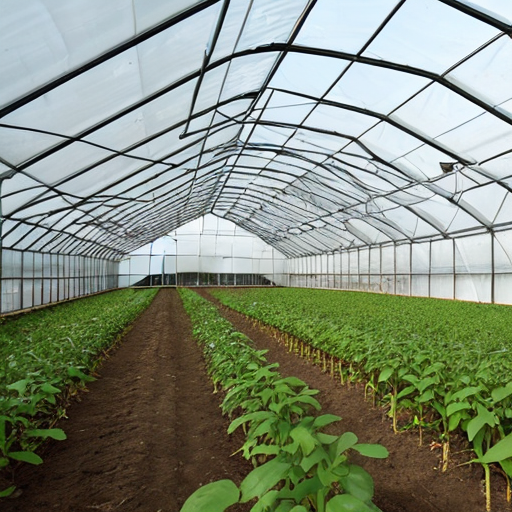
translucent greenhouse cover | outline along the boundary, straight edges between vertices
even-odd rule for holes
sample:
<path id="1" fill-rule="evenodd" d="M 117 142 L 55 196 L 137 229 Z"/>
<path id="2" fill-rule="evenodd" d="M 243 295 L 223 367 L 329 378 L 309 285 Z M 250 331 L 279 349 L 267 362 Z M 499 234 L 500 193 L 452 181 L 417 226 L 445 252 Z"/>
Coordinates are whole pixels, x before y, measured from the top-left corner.
<path id="1" fill-rule="evenodd" d="M 508 0 L 107 0 L 0 0 L 0 175 L 3 248 L 118 258 L 208 213 L 233 222 L 290 257 L 393 242 L 434 240 L 509 228 L 512 222 L 512 2 Z"/>

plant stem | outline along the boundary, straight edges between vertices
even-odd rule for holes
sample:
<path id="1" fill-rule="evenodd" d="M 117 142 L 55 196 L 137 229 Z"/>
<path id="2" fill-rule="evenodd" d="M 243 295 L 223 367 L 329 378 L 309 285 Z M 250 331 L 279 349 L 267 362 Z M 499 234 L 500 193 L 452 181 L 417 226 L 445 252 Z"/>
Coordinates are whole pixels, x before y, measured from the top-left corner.
<path id="1" fill-rule="evenodd" d="M 325 512 L 325 505 L 323 489 L 319 489 L 317 493 L 317 512 Z"/>
<path id="2" fill-rule="evenodd" d="M 490 472 L 489 465 L 485 463 L 481 463 L 484 469 L 485 477 L 485 482 L 486 504 L 486 512 L 491 512 L 491 495 L 490 476 Z"/>
<path id="3" fill-rule="evenodd" d="M 393 429 L 394 433 L 398 433 L 397 425 L 396 404 L 396 395 L 397 393 L 395 388 L 393 388 L 393 391 L 391 397 L 391 407 L 392 413 Z"/>
<path id="4" fill-rule="evenodd" d="M 447 436 L 446 441 L 443 442 L 443 457 L 442 468 L 442 472 L 446 472 L 448 467 L 449 455 L 449 439 Z"/>

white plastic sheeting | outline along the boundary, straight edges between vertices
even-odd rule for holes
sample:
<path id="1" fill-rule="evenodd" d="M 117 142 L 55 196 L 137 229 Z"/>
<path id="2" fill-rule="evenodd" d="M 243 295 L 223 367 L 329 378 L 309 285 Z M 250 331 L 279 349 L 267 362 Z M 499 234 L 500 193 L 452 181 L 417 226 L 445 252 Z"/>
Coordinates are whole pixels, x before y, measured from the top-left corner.
<path id="1" fill-rule="evenodd" d="M 512 231 L 505 230 L 499 232 L 410 244 L 396 244 L 367 248 L 363 247 L 316 256 L 293 258 L 287 260 L 289 273 L 288 284 L 292 286 L 311 287 L 324 287 L 351 290 L 359 290 L 385 293 L 508 304 L 512 304 Z"/>
<path id="2" fill-rule="evenodd" d="M 3 249 L 116 260 L 208 213 L 233 222 L 292 260 L 299 283 L 316 272 L 322 286 L 356 287 L 401 293 L 508 302 L 509 236 L 512 220 L 512 2 L 506 0 L 322 0 L 76 0 L 2 0 L 0 4 L 0 168 L 1 241 Z M 349 264 L 339 263 L 339 271 L 325 271 L 344 250 Z M 185 263 L 199 273 L 197 254 Z"/>
<path id="3" fill-rule="evenodd" d="M 286 285 L 288 280 L 286 257 L 257 237 L 228 221 L 209 214 L 184 225 L 168 235 L 140 248 L 119 263 L 119 286 L 130 286 L 145 280 L 146 276 L 152 276 L 148 284 L 182 284 L 187 285 L 230 284 L 234 285 L 263 284 L 261 277 L 266 278 L 266 284 Z"/>
<path id="4" fill-rule="evenodd" d="M 512 77 L 511 3 L 507 0 L 468 2 L 460 0 L 297 0 L 109 1 L 5 0 L 0 3 L 0 167 L 2 182 L 3 246 L 13 249 L 117 258 L 209 212 L 230 220 L 290 257 L 356 247 L 451 238 L 511 225 Z"/>

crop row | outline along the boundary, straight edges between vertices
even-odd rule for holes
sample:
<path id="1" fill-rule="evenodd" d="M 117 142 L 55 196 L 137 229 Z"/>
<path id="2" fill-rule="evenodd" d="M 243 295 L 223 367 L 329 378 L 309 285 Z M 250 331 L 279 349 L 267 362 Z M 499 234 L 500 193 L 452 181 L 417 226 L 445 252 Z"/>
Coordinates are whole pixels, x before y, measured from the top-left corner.
<path id="1" fill-rule="evenodd" d="M 53 427 L 57 420 L 65 415 L 70 398 L 89 381 L 94 379 L 91 375 L 99 361 L 114 344 L 121 332 L 150 304 L 157 290 L 121 290 L 75 301 L 13 317 L 3 317 L 0 322 L 0 470 L 10 467 L 17 461 L 39 464 L 43 461 L 34 451 L 47 438 L 62 440 L 66 437 L 62 430 Z M 0 489 L 0 498 L 10 495 L 16 489 L 13 485 L 5 489 Z"/>
<path id="2" fill-rule="evenodd" d="M 498 462 L 506 475 L 512 476 L 512 361 L 510 354 L 512 339 L 511 311 L 509 307 L 361 293 L 295 289 L 219 290 L 213 292 L 223 303 L 265 324 L 278 329 L 290 349 L 321 362 L 326 370 L 338 375 L 342 381 L 362 381 L 375 400 L 387 404 L 396 431 L 398 411 L 409 411 L 411 422 L 401 428 L 418 428 L 421 441 L 425 428 L 437 434 L 443 446 L 443 470 L 448 466 L 450 436 L 457 431 L 465 433 L 476 454 L 475 461 L 483 464 L 489 490 L 489 463 Z"/>
<path id="3" fill-rule="evenodd" d="M 348 452 L 353 450 L 370 457 L 382 458 L 388 455 L 387 450 L 379 445 L 358 443 L 356 435 L 350 432 L 337 436 L 321 432 L 322 428 L 341 419 L 331 414 L 311 415 L 312 410 L 320 411 L 321 406 L 314 397 L 319 391 L 311 389 L 301 380 L 295 377 L 282 378 L 277 370 L 278 364 L 268 364 L 264 356 L 265 351 L 255 351 L 250 340 L 235 330 L 229 322 L 221 317 L 217 309 L 209 302 L 190 290 L 179 289 L 186 310 L 191 317 L 194 335 L 203 349 L 209 374 L 213 380 L 215 392 L 220 387 L 225 394 L 221 409 L 232 418 L 228 433 L 242 427 L 247 439 L 239 450 L 247 459 L 251 459 L 255 467 L 238 486 L 230 480 L 221 480 L 201 487 L 187 499 L 180 512 L 222 512 L 235 503 L 246 503 L 257 499 L 250 512 L 317 512 L 353 511 L 369 512 L 380 510 L 372 503 L 373 491 L 373 479 L 362 467 L 349 463 Z"/>

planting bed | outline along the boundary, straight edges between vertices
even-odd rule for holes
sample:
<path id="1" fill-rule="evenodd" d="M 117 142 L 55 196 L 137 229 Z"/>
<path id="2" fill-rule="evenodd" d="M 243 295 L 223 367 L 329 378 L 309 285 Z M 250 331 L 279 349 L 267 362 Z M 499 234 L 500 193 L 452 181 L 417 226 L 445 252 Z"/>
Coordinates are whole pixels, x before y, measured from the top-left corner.
<path id="1" fill-rule="evenodd" d="M 239 456 L 229 457 L 243 441 L 225 434 L 230 421 L 220 416 L 221 395 L 212 395 L 212 387 L 206 376 L 201 352 L 192 338 L 191 326 L 177 293 L 171 290 L 162 290 L 151 305 L 136 322 L 119 347 L 98 371 L 101 378 L 87 386 L 90 391 L 68 409 L 68 420 L 62 420 L 59 425 L 67 433 L 68 441 L 50 443 L 43 456 L 45 464 L 35 467 L 26 465 L 18 471 L 16 480 L 22 496 L 0 501 L 1 512 L 53 510 L 65 512 L 107 511 L 178 512 L 183 502 L 199 485 L 228 477 L 238 484 L 251 469 L 252 465 Z M 222 307 L 222 312 L 238 329 L 254 340 L 257 348 L 268 348 L 267 361 L 280 363 L 279 371 L 283 376 L 294 375 L 321 392 L 318 396 L 323 412 L 340 415 L 344 419 L 334 428 L 355 432 L 362 443 L 381 443 L 389 449 L 390 458 L 375 460 L 361 457 L 353 460 L 368 470 L 375 480 L 375 503 L 385 512 L 479 512 L 485 510 L 485 502 L 481 487 L 482 470 L 473 466 L 452 467 L 446 474 L 439 474 L 439 451 L 417 446 L 417 436 L 408 433 L 393 435 L 389 420 L 381 410 L 373 408 L 364 400 L 362 388 L 343 388 L 319 369 L 291 354 L 268 334 L 237 313 Z M 510 509 L 504 499 L 504 489 L 494 488 L 493 493 L 493 512 L 504 512 Z M 496 476 L 493 481 L 500 486 L 502 481 Z"/>
<path id="2" fill-rule="evenodd" d="M 25 465 L 17 472 L 16 483 L 23 492 L 19 498 L 0 500 L 1 512 L 39 512 L 43 511 L 74 512 L 109 511 L 175 512 L 199 484 L 230 477 L 238 483 L 253 466 L 242 458 L 230 456 L 240 442 L 225 435 L 229 421 L 221 416 L 219 406 L 221 399 L 219 395 L 212 396 L 212 387 L 204 371 L 201 352 L 192 338 L 190 322 L 175 291 L 162 290 L 148 309 L 141 315 L 116 351 L 99 369 L 100 378 L 88 385 L 90 391 L 68 409 L 68 419 L 58 423 L 67 433 L 68 440 L 51 444 L 43 455 L 44 463 L 38 467 Z"/>

